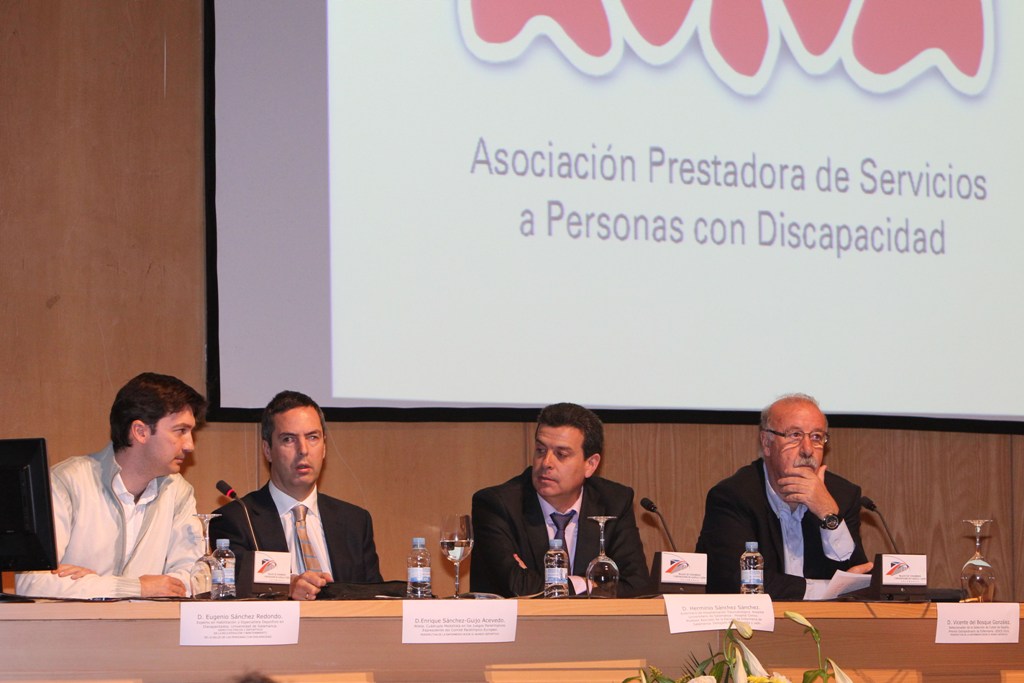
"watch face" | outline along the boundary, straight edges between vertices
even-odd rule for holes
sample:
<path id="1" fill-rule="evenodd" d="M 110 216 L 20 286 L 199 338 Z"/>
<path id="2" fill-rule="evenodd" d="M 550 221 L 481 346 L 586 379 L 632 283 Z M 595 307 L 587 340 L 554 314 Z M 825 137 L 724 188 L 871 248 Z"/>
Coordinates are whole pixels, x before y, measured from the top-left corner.
<path id="1" fill-rule="evenodd" d="M 833 530 L 837 529 L 840 523 L 840 519 L 837 515 L 833 514 L 829 514 L 822 520 L 821 525 L 824 529 Z"/>

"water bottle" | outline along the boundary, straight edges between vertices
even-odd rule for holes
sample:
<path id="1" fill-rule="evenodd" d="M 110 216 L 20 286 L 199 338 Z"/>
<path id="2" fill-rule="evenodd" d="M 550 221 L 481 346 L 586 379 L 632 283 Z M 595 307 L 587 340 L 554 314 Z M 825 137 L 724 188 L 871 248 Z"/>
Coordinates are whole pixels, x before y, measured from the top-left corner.
<path id="1" fill-rule="evenodd" d="M 544 598 L 562 598 L 568 596 L 568 570 L 569 562 L 568 555 L 564 548 L 562 539 L 552 539 L 544 559 L 545 571 Z"/>
<path id="2" fill-rule="evenodd" d="M 217 539 L 216 544 L 216 549 L 213 554 L 215 564 L 211 594 L 212 599 L 236 598 L 235 566 L 236 560 L 235 554 L 229 549 L 229 539 Z"/>
<path id="3" fill-rule="evenodd" d="M 758 542 L 746 542 L 745 550 L 740 559 L 740 594 L 764 594 L 764 582 L 763 573 L 764 561 L 763 557 L 758 551 Z"/>
<path id="4" fill-rule="evenodd" d="M 424 537 L 413 537 L 412 542 L 412 548 L 407 560 L 407 588 L 406 597 L 411 599 L 432 598 L 431 579 L 431 560 L 430 555 L 426 548 Z"/>

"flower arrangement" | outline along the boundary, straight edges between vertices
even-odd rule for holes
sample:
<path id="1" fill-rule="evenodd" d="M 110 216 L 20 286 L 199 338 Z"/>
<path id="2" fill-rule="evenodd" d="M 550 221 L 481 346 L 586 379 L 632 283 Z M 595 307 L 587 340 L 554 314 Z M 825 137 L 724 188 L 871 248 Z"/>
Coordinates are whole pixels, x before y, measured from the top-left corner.
<path id="1" fill-rule="evenodd" d="M 752 637 L 754 631 L 746 623 L 733 620 L 726 633 L 723 649 L 700 661 L 691 653 L 690 660 L 684 668 L 684 675 L 676 680 L 666 676 L 657 668 L 653 666 L 641 670 L 636 676 L 625 679 L 624 683 L 791 683 L 787 677 L 777 673 L 769 674 L 744 642 Z M 803 626 L 805 632 L 811 635 L 817 647 L 818 668 L 805 671 L 801 683 L 821 682 L 852 683 L 848 675 L 843 672 L 835 662 L 822 654 L 820 633 L 807 619 L 797 612 L 785 611 L 785 617 Z"/>

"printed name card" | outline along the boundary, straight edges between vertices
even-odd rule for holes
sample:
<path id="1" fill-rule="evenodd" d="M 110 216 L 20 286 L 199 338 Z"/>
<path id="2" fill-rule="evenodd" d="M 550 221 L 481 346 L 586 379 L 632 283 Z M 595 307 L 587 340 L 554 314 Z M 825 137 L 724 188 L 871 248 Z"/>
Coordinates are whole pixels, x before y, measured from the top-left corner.
<path id="1" fill-rule="evenodd" d="M 660 555 L 660 574 L 657 578 L 662 583 L 669 583 L 707 586 L 707 555 L 702 553 L 663 552 Z"/>
<path id="2" fill-rule="evenodd" d="M 886 586 L 927 586 L 927 555 L 904 555 L 882 554 L 881 583 Z"/>
<path id="3" fill-rule="evenodd" d="M 518 601 L 514 600 L 403 600 L 402 643 L 452 643 L 515 642 L 518 613 Z"/>
<path id="4" fill-rule="evenodd" d="M 180 645 L 187 646 L 285 645 L 297 643 L 299 630 L 299 602 L 260 602 L 204 601 L 203 602 L 180 602 Z"/>
<path id="5" fill-rule="evenodd" d="M 937 603 L 936 643 L 1019 643 L 1020 605 L 1016 603 Z"/>
<path id="6" fill-rule="evenodd" d="M 733 620 L 744 622 L 755 630 L 773 631 L 775 619 L 771 598 L 767 594 L 751 595 L 675 595 L 665 594 L 664 598 L 669 624 L 670 633 L 678 633 L 727 629 Z"/>

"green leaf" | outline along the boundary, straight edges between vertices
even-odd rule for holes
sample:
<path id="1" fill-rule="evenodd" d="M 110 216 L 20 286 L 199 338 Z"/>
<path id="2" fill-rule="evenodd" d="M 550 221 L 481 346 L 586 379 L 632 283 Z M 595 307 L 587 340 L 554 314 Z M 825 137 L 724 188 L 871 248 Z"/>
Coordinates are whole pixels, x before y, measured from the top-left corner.
<path id="1" fill-rule="evenodd" d="M 813 670 L 804 671 L 803 679 L 803 683 L 811 683 L 814 681 L 824 681 L 824 683 L 828 683 L 828 675 L 820 669 Z"/>

